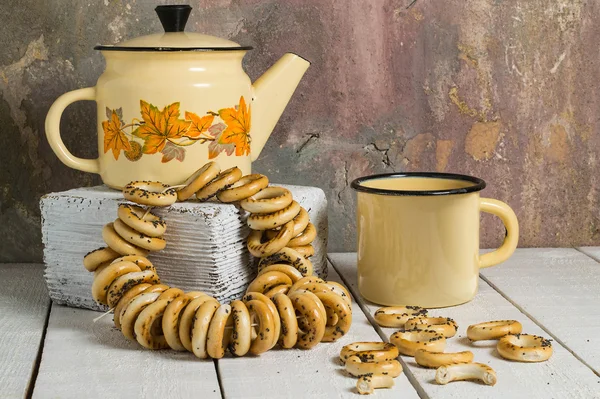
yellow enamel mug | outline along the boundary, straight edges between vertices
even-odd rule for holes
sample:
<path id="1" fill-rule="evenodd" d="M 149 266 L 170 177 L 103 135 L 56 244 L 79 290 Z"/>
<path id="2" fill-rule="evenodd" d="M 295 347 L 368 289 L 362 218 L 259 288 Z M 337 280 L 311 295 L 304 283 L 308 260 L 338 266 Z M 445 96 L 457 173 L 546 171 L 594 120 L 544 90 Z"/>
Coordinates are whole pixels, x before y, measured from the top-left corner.
<path id="1" fill-rule="evenodd" d="M 358 267 L 358 285 L 361 295 L 369 301 L 386 306 L 413 305 L 432 308 L 453 306 L 470 301 L 477 292 L 479 269 L 495 265 L 507 260 L 514 252 L 517 246 L 519 233 L 518 221 L 514 212 L 507 204 L 494 199 L 480 198 L 479 192 L 487 185 L 482 179 L 464 175 L 437 173 L 394 173 L 362 177 L 353 181 L 351 187 L 357 191 Z M 480 211 L 491 213 L 499 217 L 506 227 L 506 236 L 500 248 L 484 255 L 479 255 L 479 235 Z"/>

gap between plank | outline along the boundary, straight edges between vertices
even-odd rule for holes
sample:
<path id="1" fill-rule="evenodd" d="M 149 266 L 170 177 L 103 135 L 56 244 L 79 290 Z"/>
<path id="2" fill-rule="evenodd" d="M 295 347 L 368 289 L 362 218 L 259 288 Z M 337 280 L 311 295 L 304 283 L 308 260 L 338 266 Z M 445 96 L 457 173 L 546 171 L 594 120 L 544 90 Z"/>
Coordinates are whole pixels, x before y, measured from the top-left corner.
<path id="1" fill-rule="evenodd" d="M 600 372 L 597 371 L 589 364 L 577 354 L 560 339 L 556 335 L 551 332 L 540 322 L 531 314 L 525 310 L 518 304 L 509 297 L 500 289 L 487 278 L 480 273 L 480 278 L 485 282 L 505 299 L 509 302 L 517 309 L 532 321 L 545 332 L 552 337 L 552 339 L 563 347 L 584 365 L 588 368 L 596 375 L 600 378 Z"/>
<path id="2" fill-rule="evenodd" d="M 43 330 L 38 348 L 38 352 L 34 364 L 30 377 L 25 396 L 27 399 L 31 399 L 32 397 L 38 375 L 42 357 L 45 341 L 45 339 L 49 323 L 49 320 L 52 307 L 52 302 L 48 297 L 48 307 L 44 324 Z"/>
<path id="3" fill-rule="evenodd" d="M 355 291 L 349 283 L 344 275 L 336 266 L 332 259 L 331 259 L 327 253 L 327 261 L 338 274 L 354 298 L 356 303 L 364 314 L 369 322 L 380 337 L 385 342 L 389 342 L 387 335 L 383 332 L 379 326 L 375 321 L 369 311 L 359 300 L 359 293 Z M 403 365 L 403 371 L 409 381 L 421 399 L 429 399 L 429 397 L 402 358 L 400 356 L 396 359 Z"/>
<path id="4" fill-rule="evenodd" d="M 221 398 L 225 398 L 224 386 L 221 380 L 221 375 L 219 367 L 218 359 L 213 359 L 213 362 L 214 364 L 217 377 L 217 380 L 219 387 Z"/>
<path id="5" fill-rule="evenodd" d="M 572 248 L 579 252 L 595 261 L 596 263 L 600 263 L 600 259 L 593 255 L 589 254 L 585 252 L 579 247 L 574 247 Z"/>

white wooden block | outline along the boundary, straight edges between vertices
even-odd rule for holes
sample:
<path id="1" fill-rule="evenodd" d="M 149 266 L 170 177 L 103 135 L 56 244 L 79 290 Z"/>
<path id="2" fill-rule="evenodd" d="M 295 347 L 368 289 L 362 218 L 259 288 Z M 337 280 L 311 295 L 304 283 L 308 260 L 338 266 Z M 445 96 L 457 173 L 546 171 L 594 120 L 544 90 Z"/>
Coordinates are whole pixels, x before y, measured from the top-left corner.
<path id="1" fill-rule="evenodd" d="M 3 285 L 0 289 L 0 398 L 21 398 L 26 397 L 35 368 L 50 303 L 42 275 L 43 264 L 0 264 L 0 281 Z"/>
<path id="2" fill-rule="evenodd" d="M 599 397 L 600 387 L 598 376 L 569 352 L 569 349 L 553 341 L 554 355 L 546 362 L 534 364 L 508 361 L 500 357 L 495 348 L 497 341 L 481 341 L 473 344 L 466 337 L 466 330 L 469 325 L 492 320 L 515 319 L 523 323 L 523 332 L 549 337 L 543 330 L 485 282 L 480 280 L 479 292 L 471 302 L 455 307 L 431 310 L 429 315 L 451 317 L 458 323 L 459 329 L 456 337 L 448 339 L 446 351 L 451 352 L 469 350 L 474 353 L 474 361 L 487 364 L 497 372 L 498 383 L 494 387 L 472 382 L 457 382 L 446 385 L 435 384 L 435 370 L 422 368 L 415 363 L 414 358 L 401 356 L 403 363 L 407 366 L 408 371 L 416 380 L 426 396 L 433 398 L 538 398 L 542 399 L 555 398 L 587 399 Z M 344 254 L 331 254 L 330 259 L 334 267 L 341 275 L 362 307 L 369 313 L 369 317 L 382 337 L 387 340 L 396 329 L 378 327 L 371 317 L 380 306 L 365 301 L 358 295 L 355 252 Z M 584 313 L 580 313 L 580 321 L 577 326 L 585 335 Z M 578 288 L 574 285 L 571 292 L 576 293 Z M 571 312 L 578 312 L 577 308 L 573 308 Z"/>
<path id="3" fill-rule="evenodd" d="M 167 246 L 163 251 L 152 253 L 149 257 L 156 267 L 163 282 L 187 290 L 201 290 L 223 301 L 240 297 L 255 275 L 256 261 L 248 252 L 245 243 L 249 230 L 245 223 L 247 213 L 235 206 L 213 202 L 200 203 L 193 201 L 186 201 L 167 208 L 154 210 L 167 221 Z M 57 303 L 92 309 L 104 309 L 92 299 L 90 289 L 94 274 L 87 272 L 82 264 L 83 257 L 87 252 L 106 245 L 101 238 L 102 227 L 117 218 L 117 205 L 124 201 L 121 192 L 98 186 L 45 195 L 40 201 L 44 250 L 45 276 L 51 298 Z M 318 232 L 317 238 L 314 243 L 315 254 L 311 259 L 316 273 L 326 278 L 327 220 L 327 203 L 324 192 L 320 188 L 282 185 L 292 191 L 294 197 L 307 211 Z"/>
<path id="4" fill-rule="evenodd" d="M 168 350 L 162 351 L 153 351 L 145 349 L 136 342 L 129 341 L 113 326 L 112 317 L 108 316 L 93 322 L 98 313 L 87 310 L 75 309 L 53 304 L 52 308 L 38 376 L 32 398 L 54 398 L 221 398 L 217 375 L 213 361 L 196 359 L 192 353 Z"/>
<path id="5" fill-rule="evenodd" d="M 585 254 L 596 257 L 600 254 L 600 248 L 581 248 L 582 253 L 572 248 L 533 248 L 519 250 L 508 261 L 496 267 L 483 269 L 480 273 L 502 293 L 508 297 L 521 309 L 526 312 L 550 331 L 576 354 L 600 374 L 600 264 Z M 597 389 L 600 398 L 600 382 Z"/>
<path id="6" fill-rule="evenodd" d="M 225 398 L 357 398 L 357 393 L 355 388 L 357 379 L 348 375 L 339 361 L 339 352 L 344 345 L 359 341 L 382 341 L 357 304 L 353 300 L 353 321 L 350 331 L 336 343 L 321 343 L 309 350 L 292 349 L 284 350 L 279 349 L 269 351 L 259 356 L 239 358 L 228 357 L 218 360 L 218 371 Z M 395 381 L 395 386 L 391 389 L 381 389 L 376 391 L 376 398 L 420 398 L 403 372 Z M 329 272 L 332 281 L 342 282 L 337 273 L 332 268 Z"/>

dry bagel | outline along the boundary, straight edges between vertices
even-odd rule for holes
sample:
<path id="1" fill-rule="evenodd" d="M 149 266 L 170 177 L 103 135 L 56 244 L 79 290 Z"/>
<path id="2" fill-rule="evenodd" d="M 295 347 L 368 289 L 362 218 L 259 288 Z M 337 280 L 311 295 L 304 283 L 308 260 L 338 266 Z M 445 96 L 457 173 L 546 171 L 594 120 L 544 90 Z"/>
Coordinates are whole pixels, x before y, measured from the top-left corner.
<path id="1" fill-rule="evenodd" d="M 118 211 L 118 216 L 120 220 L 134 230 L 150 237 L 160 237 L 166 232 L 166 224 L 163 219 L 156 215 L 139 206 L 130 204 L 119 204 Z"/>
<path id="2" fill-rule="evenodd" d="M 252 196 L 256 194 L 268 186 L 269 182 L 268 178 L 261 174 L 251 174 L 241 178 L 229 188 L 221 191 L 217 194 L 217 197 L 221 202 L 228 203 L 239 201 Z"/>
<path id="3" fill-rule="evenodd" d="M 224 190 L 231 186 L 235 183 L 242 177 L 242 173 L 240 169 L 236 167 L 232 167 L 220 173 L 216 178 L 196 192 L 196 198 L 200 201 L 205 201 L 211 198 L 216 195 L 219 191 Z"/>
<path id="4" fill-rule="evenodd" d="M 173 204 L 177 199 L 176 191 L 168 185 L 159 182 L 143 181 L 136 181 L 128 184 L 123 188 L 123 194 L 124 198 L 137 204 L 160 207 L 169 206 Z"/>
<path id="5" fill-rule="evenodd" d="M 520 334 L 522 331 L 522 327 L 521 323 L 515 320 L 501 320 L 497 321 L 493 321 L 470 325 L 467 330 L 467 336 L 471 341 L 488 340 L 495 340 L 509 334 Z"/>
<path id="6" fill-rule="evenodd" d="M 398 331 L 390 336 L 390 342 L 396 346 L 401 354 L 407 356 L 415 356 L 416 351 L 420 349 L 435 352 L 443 352 L 446 344 L 446 340 L 444 336 L 434 331 L 422 330 L 407 330 L 405 331 Z"/>
<path id="7" fill-rule="evenodd" d="M 150 237 L 134 230 L 119 219 L 115 219 L 113 226 L 118 235 L 130 244 L 148 251 L 160 251 L 166 246 L 166 242 L 163 238 L 155 237 Z"/>
<path id="8" fill-rule="evenodd" d="M 552 356 L 553 352 L 551 341 L 539 336 L 527 334 L 510 334 L 503 337 L 498 341 L 497 350 L 502 357 L 506 359 L 522 362 L 542 362 L 547 360 Z"/>
<path id="9" fill-rule="evenodd" d="M 253 214 L 265 214 L 277 212 L 289 206 L 293 200 L 292 195 L 290 191 L 281 187 L 267 187 L 256 194 L 245 199 L 240 202 L 240 206 L 245 210 Z"/>
<path id="10" fill-rule="evenodd" d="M 100 265 L 107 262 L 111 262 L 121 255 L 109 247 L 102 247 L 87 253 L 84 257 L 83 262 L 84 267 L 90 272 L 94 272 Z"/>
<path id="11" fill-rule="evenodd" d="M 179 201 L 184 201 L 192 197 L 197 192 L 217 177 L 220 172 L 220 168 L 216 162 L 209 162 L 199 169 L 185 181 L 185 187 L 177 191 L 177 197 Z"/>
<path id="12" fill-rule="evenodd" d="M 135 255 L 146 256 L 149 251 L 131 244 L 125 240 L 115 231 L 112 221 L 103 227 L 102 234 L 103 239 L 108 246 L 113 250 L 118 253 L 122 255 Z"/>
<path id="13" fill-rule="evenodd" d="M 278 232 L 276 236 L 265 242 L 262 242 L 263 232 L 254 230 L 249 235 L 247 243 L 247 248 L 252 255 L 256 257 L 262 257 L 269 256 L 283 249 L 287 245 L 293 234 L 293 222 L 291 221 L 282 226 L 282 227 Z"/>

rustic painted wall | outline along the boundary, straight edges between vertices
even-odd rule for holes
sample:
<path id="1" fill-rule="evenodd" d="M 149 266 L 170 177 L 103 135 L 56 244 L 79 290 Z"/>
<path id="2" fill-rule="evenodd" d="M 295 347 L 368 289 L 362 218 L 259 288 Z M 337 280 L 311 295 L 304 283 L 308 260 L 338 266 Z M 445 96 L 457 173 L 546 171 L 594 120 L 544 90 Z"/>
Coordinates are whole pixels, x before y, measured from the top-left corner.
<path id="1" fill-rule="evenodd" d="M 467 173 L 485 178 L 489 187 L 483 194 L 505 200 L 513 206 L 522 224 L 521 246 L 559 246 L 600 244 L 598 159 L 600 154 L 598 83 L 600 79 L 600 25 L 595 21 L 600 12 L 600 4 L 578 0 L 418 0 L 411 6 L 412 0 L 265 0 L 257 1 L 194 0 L 188 29 L 220 36 L 257 48 L 245 57 L 245 66 L 253 80 L 285 51 L 298 52 L 313 63 L 254 169 L 269 175 L 273 181 L 320 186 L 327 191 L 330 207 L 330 250 L 355 250 L 354 195 L 348 184 L 354 177 L 377 172 L 433 170 Z M 97 177 L 65 168 L 53 155 L 44 137 L 44 117 L 52 101 L 65 91 L 93 85 L 103 69 L 102 56 L 91 48 L 97 43 L 111 43 L 162 30 L 152 8 L 162 1 L 122 0 L 0 0 L 0 163 L 0 261 L 32 261 L 41 259 L 38 199 L 44 193 L 100 183 Z M 78 103 L 67 110 L 63 119 L 64 140 L 77 156 L 96 156 L 94 103 Z M 502 232 L 499 221 L 487 216 L 483 218 L 482 246 L 497 246 Z"/>

